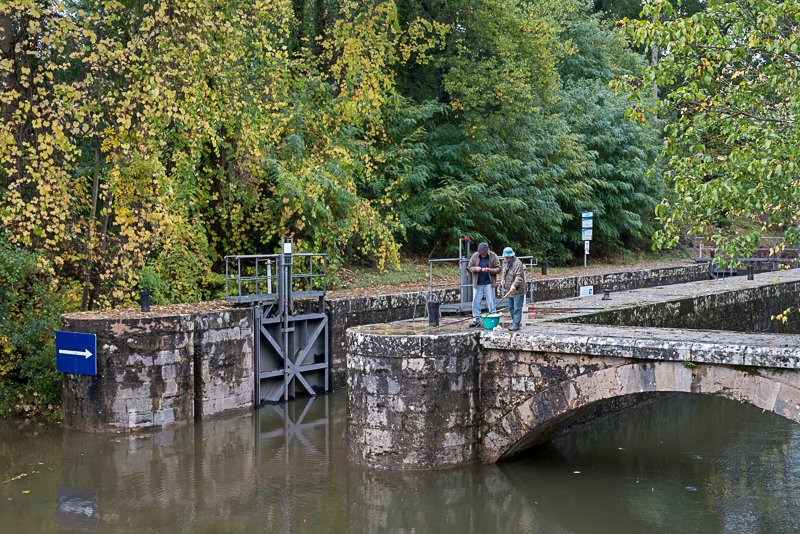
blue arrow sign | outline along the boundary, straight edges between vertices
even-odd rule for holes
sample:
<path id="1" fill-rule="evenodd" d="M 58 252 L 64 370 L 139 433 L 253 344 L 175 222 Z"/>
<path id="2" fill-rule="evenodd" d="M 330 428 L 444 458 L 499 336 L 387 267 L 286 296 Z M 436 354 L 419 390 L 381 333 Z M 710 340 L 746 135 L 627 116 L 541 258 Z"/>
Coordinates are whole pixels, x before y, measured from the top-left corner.
<path id="1" fill-rule="evenodd" d="M 56 331 L 56 356 L 57 370 L 63 372 L 68 373 L 90 375 L 97 375 L 96 345 L 96 335 L 76 332 L 66 332 Z"/>

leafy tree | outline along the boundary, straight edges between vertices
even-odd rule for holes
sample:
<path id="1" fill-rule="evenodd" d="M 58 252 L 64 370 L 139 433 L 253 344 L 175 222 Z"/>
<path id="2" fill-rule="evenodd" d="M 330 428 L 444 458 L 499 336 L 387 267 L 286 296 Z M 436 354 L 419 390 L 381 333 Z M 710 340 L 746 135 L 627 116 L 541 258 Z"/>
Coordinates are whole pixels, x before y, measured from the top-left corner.
<path id="1" fill-rule="evenodd" d="M 706 10 L 687 18 L 674 18 L 673 6 L 665 0 L 658 0 L 647 4 L 645 11 L 647 21 L 631 22 L 627 28 L 636 45 L 654 44 L 670 52 L 655 66 L 650 66 L 634 83 L 646 85 L 655 82 L 669 91 L 657 111 L 674 114 L 675 120 L 668 125 L 663 156 L 664 173 L 675 194 L 658 206 L 657 215 L 663 227 L 655 236 L 655 244 L 660 247 L 674 246 L 684 232 L 697 236 L 713 236 L 719 247 L 720 255 L 729 259 L 752 248 L 762 233 L 781 233 L 792 242 L 797 242 L 800 209 L 798 159 L 800 155 L 800 129 L 797 124 L 800 107 L 800 5 L 793 1 L 764 2 L 759 0 L 711 1 Z M 635 112 L 643 115 L 650 109 L 640 108 Z"/>
<path id="2" fill-rule="evenodd" d="M 60 314 L 74 305 L 74 298 L 69 287 L 59 287 L 59 282 L 53 275 L 52 266 L 42 257 L 10 244 L 6 235 L 0 235 L 0 415 L 19 410 L 30 413 L 49 412 L 60 403 L 60 373 L 56 372 L 54 362 L 55 349 L 54 332 L 59 326 Z"/>
<path id="3" fill-rule="evenodd" d="M 628 94 L 612 90 L 608 85 L 618 76 L 640 73 L 644 63 L 643 58 L 626 47 L 623 36 L 596 16 L 578 16 L 569 25 L 564 36 L 575 46 L 575 52 L 563 58 L 559 65 L 563 88 L 560 107 L 571 132 L 577 134 L 582 147 L 581 152 L 589 160 L 583 174 L 573 177 L 588 188 L 584 195 L 562 204 L 566 213 L 573 213 L 588 208 L 595 212 L 595 245 L 599 251 L 628 247 L 651 237 L 653 230 L 653 209 L 662 195 L 661 182 L 657 175 L 648 176 L 648 172 L 656 158 L 659 141 L 655 124 L 651 122 L 638 123 L 627 119 Z M 577 217 L 565 228 L 576 244 L 581 236 Z"/>

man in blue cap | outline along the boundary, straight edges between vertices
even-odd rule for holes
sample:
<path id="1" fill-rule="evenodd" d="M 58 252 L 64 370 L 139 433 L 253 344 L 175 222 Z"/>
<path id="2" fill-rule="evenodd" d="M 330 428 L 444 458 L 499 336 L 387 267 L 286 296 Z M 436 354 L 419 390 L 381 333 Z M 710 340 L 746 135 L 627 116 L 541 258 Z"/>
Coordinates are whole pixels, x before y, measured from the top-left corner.
<path id="1" fill-rule="evenodd" d="M 494 312 L 496 305 L 495 286 L 496 282 L 496 278 L 501 269 L 500 261 L 497 255 L 489 249 L 488 243 L 483 242 L 478 245 L 477 252 L 472 255 L 468 265 L 468 269 L 472 274 L 473 297 L 472 310 L 473 322 L 469 325 L 474 328 L 480 324 L 481 310 L 482 301 L 485 296 L 488 312 Z"/>
<path id="2" fill-rule="evenodd" d="M 504 259 L 500 283 L 508 298 L 508 305 L 512 323 L 509 327 L 509 331 L 515 331 L 520 329 L 521 324 L 523 303 L 526 285 L 525 278 L 525 270 L 522 262 L 516 256 L 514 250 L 510 247 L 506 247 L 503 251 L 502 255 Z"/>

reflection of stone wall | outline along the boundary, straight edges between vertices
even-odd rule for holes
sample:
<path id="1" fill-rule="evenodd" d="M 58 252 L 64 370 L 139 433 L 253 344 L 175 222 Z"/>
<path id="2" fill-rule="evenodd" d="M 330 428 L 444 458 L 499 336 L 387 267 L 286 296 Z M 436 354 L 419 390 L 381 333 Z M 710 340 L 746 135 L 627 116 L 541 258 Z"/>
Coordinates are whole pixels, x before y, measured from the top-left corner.
<path id="1" fill-rule="evenodd" d="M 451 467 L 471 463 L 477 459 L 478 413 L 477 332 L 467 332 L 412 335 L 381 333 L 367 327 L 348 330 L 348 438 L 349 455 L 354 461 L 380 468 L 418 469 Z"/>
<path id="2" fill-rule="evenodd" d="M 369 533 L 388 532 L 400 534 L 411 534 L 417 532 L 452 532 L 454 525 L 459 525 L 458 532 L 469 534 L 495 531 L 482 529 L 483 505 L 480 496 L 485 490 L 484 483 L 487 477 L 478 471 L 470 469 L 451 470 L 447 474 L 426 472 L 407 472 L 403 473 L 388 471 L 353 469 L 348 476 L 348 500 L 350 504 L 349 531 Z"/>
<path id="3" fill-rule="evenodd" d="M 193 525 L 219 532 L 234 530 L 225 526 L 224 510 L 237 508 L 242 503 L 253 502 L 257 481 L 253 412 L 242 415 L 216 418 L 199 425 L 190 425 L 131 435 L 101 436 L 65 431 L 63 441 L 63 456 L 70 459 L 63 467 L 65 485 L 96 493 L 98 513 L 101 521 L 99 532 L 123 532 L 164 531 L 177 524 Z"/>
<path id="4" fill-rule="evenodd" d="M 191 313 L 139 313 L 128 310 L 125 315 L 79 314 L 64 316 L 63 330 L 97 334 L 97 376 L 63 374 L 63 401 L 65 426 L 86 431 L 131 430 L 156 427 L 189 422 L 197 418 L 251 405 L 253 385 L 252 356 L 253 344 L 252 311 L 248 309 L 224 309 Z"/>

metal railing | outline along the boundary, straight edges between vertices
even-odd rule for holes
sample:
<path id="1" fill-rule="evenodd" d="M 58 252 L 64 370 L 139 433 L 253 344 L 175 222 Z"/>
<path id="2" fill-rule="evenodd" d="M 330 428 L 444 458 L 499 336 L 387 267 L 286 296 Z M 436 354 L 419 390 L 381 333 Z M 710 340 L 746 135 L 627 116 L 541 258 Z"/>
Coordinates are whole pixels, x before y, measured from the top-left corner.
<path id="1" fill-rule="evenodd" d="M 303 298 L 324 297 L 327 290 L 327 255 L 319 253 L 297 253 L 295 254 L 233 255 L 225 257 L 225 282 L 226 300 L 233 303 L 277 302 L 286 289 L 282 287 L 281 270 L 287 266 L 291 269 L 291 293 L 293 298 Z"/>
<path id="2" fill-rule="evenodd" d="M 471 307 L 472 298 L 472 274 L 467 269 L 470 258 L 447 258 L 429 260 L 429 298 L 437 291 L 452 289 L 459 289 L 459 303 L 443 307 L 442 311 L 465 311 Z M 444 265 L 457 263 L 459 268 L 459 281 L 436 283 L 434 281 L 436 277 L 434 270 L 435 265 L 440 264 Z M 534 269 L 539 265 L 536 256 L 518 256 L 517 258 L 523 262 L 526 272 L 526 294 L 527 300 L 533 300 L 533 281 Z M 500 258 L 502 267 L 502 256 Z"/>
<path id="3" fill-rule="evenodd" d="M 788 253 L 795 256 L 800 255 L 800 248 L 796 247 L 789 247 L 778 250 L 779 245 L 784 241 L 784 237 L 760 237 L 756 249 L 756 253 L 765 253 L 766 258 L 777 257 L 782 257 L 778 254 Z M 698 249 L 698 259 L 702 260 L 712 258 L 712 253 L 716 248 L 711 240 L 708 236 L 699 236 L 691 239 L 692 246 Z M 704 257 L 704 251 L 709 253 Z M 763 258 L 760 256 L 753 259 L 758 259 Z"/>

